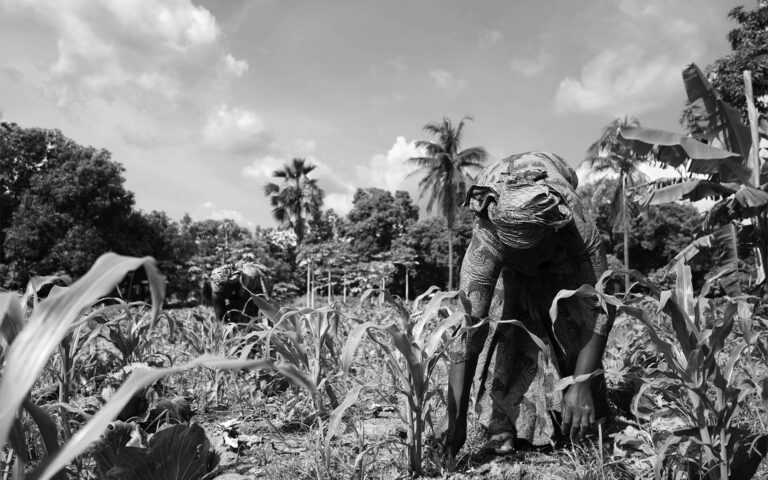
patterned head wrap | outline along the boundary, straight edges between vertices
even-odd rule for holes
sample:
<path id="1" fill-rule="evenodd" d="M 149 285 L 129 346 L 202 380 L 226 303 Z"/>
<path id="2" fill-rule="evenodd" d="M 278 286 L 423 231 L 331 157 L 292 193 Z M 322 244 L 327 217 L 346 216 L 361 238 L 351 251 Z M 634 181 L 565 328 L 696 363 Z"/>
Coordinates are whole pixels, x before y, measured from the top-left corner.
<path id="1" fill-rule="evenodd" d="M 532 247 L 548 234 L 566 226 L 572 219 L 572 213 L 565 203 L 563 196 L 556 190 L 543 181 L 547 176 L 546 171 L 533 169 L 509 174 L 504 174 L 500 180 L 491 186 L 473 186 L 468 193 L 467 202 L 474 212 L 484 212 L 496 228 L 500 240 L 506 245 L 513 248 L 524 249 Z"/>

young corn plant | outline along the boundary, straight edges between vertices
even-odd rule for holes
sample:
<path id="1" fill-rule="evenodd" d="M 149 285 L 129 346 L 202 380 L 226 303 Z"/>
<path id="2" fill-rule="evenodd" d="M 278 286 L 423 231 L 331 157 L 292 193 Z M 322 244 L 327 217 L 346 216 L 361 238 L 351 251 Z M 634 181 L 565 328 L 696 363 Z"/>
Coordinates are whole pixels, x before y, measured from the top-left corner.
<path id="1" fill-rule="evenodd" d="M 172 364 L 174 360 L 155 348 L 159 343 L 158 337 L 161 333 L 157 327 L 159 323 L 147 312 L 148 306 L 142 302 L 127 303 L 119 299 L 114 299 L 116 304 L 104 307 L 94 312 L 86 319 L 88 323 L 99 325 L 94 329 L 100 338 L 112 345 L 117 352 L 119 364 L 124 367 L 134 363 L 158 363 L 158 359 L 162 363 Z M 168 339 L 173 343 L 176 336 L 174 319 L 167 315 L 161 315 L 167 322 L 169 333 Z"/>
<path id="2" fill-rule="evenodd" d="M 55 421 L 32 403 L 29 392 L 56 349 L 78 319 L 83 311 L 105 295 L 129 272 L 143 266 L 147 271 L 153 300 L 152 321 L 156 323 L 162 303 L 164 288 L 163 278 L 157 270 L 153 259 L 125 257 L 110 253 L 100 257 L 86 274 L 64 291 L 51 295 L 37 306 L 28 321 L 24 321 L 23 309 L 17 295 L 10 293 L 0 293 L 0 332 L 4 342 L 3 355 L 4 363 L 0 384 L 0 451 L 10 446 L 15 453 L 13 480 L 65 478 L 63 470 L 97 440 L 136 393 L 163 376 L 199 367 L 230 369 L 253 368 L 277 370 L 290 380 L 314 393 L 315 387 L 313 381 L 291 366 L 281 366 L 270 360 L 253 360 L 243 361 L 207 355 L 194 358 L 185 364 L 166 368 L 148 368 L 136 369 L 102 407 L 76 432 L 63 445 L 59 444 Z M 21 411 L 26 411 L 38 426 L 46 449 L 46 457 L 27 474 L 26 435 L 22 428 Z"/>
<path id="3" fill-rule="evenodd" d="M 340 377 L 340 363 L 338 343 L 340 319 L 344 316 L 335 305 L 314 309 L 309 308 L 299 309 L 287 307 L 280 307 L 255 294 L 252 299 L 269 321 L 270 325 L 259 324 L 256 331 L 243 337 L 240 343 L 240 358 L 245 359 L 257 348 L 263 348 L 265 357 L 271 357 L 273 352 L 279 355 L 282 360 L 294 366 L 312 378 L 319 392 L 323 392 L 331 409 L 337 408 L 339 404 L 338 397 L 334 389 L 334 381 Z M 321 418 L 326 416 L 326 403 L 321 395 L 314 399 L 316 409 Z M 251 338 L 258 339 L 254 343 Z"/>
<path id="4" fill-rule="evenodd" d="M 203 355 L 211 355 L 231 358 L 231 347 L 233 343 L 237 343 L 241 337 L 236 323 L 224 323 L 219 321 L 211 314 L 205 315 L 198 312 L 192 312 L 185 321 L 181 322 L 183 326 L 179 330 L 180 345 L 185 346 L 178 356 L 193 358 Z M 229 392 L 233 390 L 229 388 L 230 376 L 218 369 L 207 369 L 205 373 L 206 382 L 203 388 L 207 393 L 203 400 L 205 406 L 220 404 L 223 400 L 222 392 Z M 199 389 L 196 384 L 194 390 Z"/>
<path id="5" fill-rule="evenodd" d="M 653 343 L 664 358 L 666 367 L 649 369 L 635 401 L 635 409 L 647 391 L 666 392 L 676 413 L 682 417 L 687 427 L 670 432 L 660 439 L 655 468 L 655 477 L 661 479 L 668 449 L 688 445 L 684 456 L 688 457 L 687 465 L 681 465 L 691 474 L 715 480 L 751 478 L 768 450 L 768 434 L 751 434 L 736 427 L 734 419 L 750 395 L 757 395 L 764 407 L 768 407 L 768 375 L 764 371 L 759 378 L 737 375 L 734 369 L 745 352 L 757 347 L 758 337 L 751 327 L 751 308 L 745 299 L 728 299 L 722 312 L 713 308 L 706 296 L 713 282 L 730 272 L 724 270 L 705 284 L 698 298 L 694 298 L 690 280 L 690 267 L 679 262 L 676 267 L 677 283 L 675 291 L 661 291 L 636 271 L 608 271 L 599 281 L 596 288 L 585 285 L 576 290 L 563 290 L 554 299 L 550 313 L 554 323 L 557 315 L 557 302 L 568 297 L 581 296 L 595 298 L 606 312 L 610 306 L 639 320 L 647 329 Z M 613 274 L 631 276 L 648 291 L 648 295 L 626 297 L 622 300 L 604 293 L 602 287 L 606 279 Z M 636 306 L 639 301 L 653 301 L 654 311 L 650 312 Z M 741 325 L 740 338 L 728 340 L 737 322 Z M 671 334 L 667 334 L 658 326 L 665 320 L 671 323 Z"/>
<path id="6" fill-rule="evenodd" d="M 469 301 L 463 292 L 437 293 L 423 309 L 421 303 L 427 295 L 434 293 L 434 287 L 414 301 L 412 314 L 399 300 L 392 297 L 385 291 L 378 292 L 397 313 L 398 321 L 383 325 L 376 322 L 362 322 L 352 329 L 343 348 L 341 360 L 344 374 L 348 377 L 355 353 L 365 335 L 369 338 L 385 356 L 385 365 L 392 379 L 391 387 L 406 399 L 406 410 L 404 414 L 396 410 L 407 431 L 406 447 L 408 452 L 409 472 L 419 475 L 422 471 L 423 437 L 426 425 L 432 424 L 431 414 L 433 406 L 432 400 L 441 388 L 432 384 L 434 371 L 449 346 L 457 337 L 448 335 L 449 331 L 460 326 L 465 319 L 465 313 L 452 313 L 441 305 L 446 301 L 455 299 L 463 303 L 464 311 L 472 311 Z M 344 401 L 330 416 L 326 438 L 326 453 L 330 448 L 330 441 L 338 431 L 343 415 L 347 408 L 356 403 L 360 394 L 369 389 L 379 394 L 388 402 L 392 402 L 388 396 L 383 395 L 380 385 L 360 383 L 351 389 Z M 362 302 L 375 291 L 369 290 L 362 296 Z M 382 338 L 382 333 L 389 341 Z"/>
<path id="7" fill-rule="evenodd" d="M 396 313 L 397 321 L 384 324 L 378 321 L 361 322 L 352 329 L 342 350 L 342 366 L 345 376 L 349 376 L 355 353 L 366 335 L 384 355 L 386 368 L 391 378 L 390 387 L 407 401 L 405 414 L 400 412 L 398 400 L 384 395 L 383 383 L 367 384 L 356 379 L 357 385 L 351 389 L 344 401 L 330 416 L 326 438 L 326 453 L 330 451 L 330 442 L 337 433 L 344 413 L 351 405 L 355 404 L 360 394 L 369 390 L 381 396 L 385 402 L 393 404 L 407 431 L 405 444 L 408 454 L 409 471 L 417 476 L 422 473 L 424 436 L 427 424 L 434 430 L 432 412 L 435 405 L 433 399 L 441 395 L 443 386 L 433 384 L 435 371 L 441 359 L 448 360 L 446 353 L 451 344 L 468 331 L 490 324 L 509 324 L 517 326 L 527 333 L 538 347 L 547 352 L 548 347 L 542 340 L 526 329 L 523 323 L 515 319 L 501 320 L 483 319 L 471 326 L 467 312 L 471 312 L 471 303 L 463 291 L 439 292 L 435 286 L 414 300 L 410 311 L 403 305 L 402 301 L 381 290 L 369 290 L 361 298 L 361 302 L 376 291 Z M 460 302 L 461 308 L 454 311 L 444 302 Z M 431 295 L 431 300 L 423 306 L 424 299 Z M 590 376 L 586 375 L 575 380 L 582 381 Z"/>

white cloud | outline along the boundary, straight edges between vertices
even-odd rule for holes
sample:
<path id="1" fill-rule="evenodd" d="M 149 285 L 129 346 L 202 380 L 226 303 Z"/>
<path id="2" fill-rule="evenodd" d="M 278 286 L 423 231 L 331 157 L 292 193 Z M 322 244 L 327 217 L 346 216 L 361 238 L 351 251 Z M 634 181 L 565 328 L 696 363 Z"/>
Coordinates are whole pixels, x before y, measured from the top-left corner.
<path id="1" fill-rule="evenodd" d="M 213 202 L 207 201 L 197 206 L 192 215 L 193 218 L 199 218 L 217 220 L 223 220 L 227 219 L 232 220 L 239 225 L 251 230 L 255 229 L 255 223 L 247 219 L 241 211 L 232 209 L 220 208 Z"/>
<path id="2" fill-rule="evenodd" d="M 208 88 L 219 75 L 220 60 L 224 55 L 219 26 L 208 10 L 187 0 L 126 0 L 103 2 L 93 2 L 86 0 L 9 0 L 3 15 L 18 15 L 30 28 L 40 32 L 40 36 L 56 51 L 55 60 L 34 73 L 42 80 L 46 92 L 56 97 L 59 106 L 86 102 L 94 98 L 149 103 L 161 98 L 176 102 L 182 94 L 186 98 L 195 99 L 199 97 L 198 88 Z M 242 70 L 248 66 L 233 62 L 232 67 Z M 148 93 L 155 97 L 146 99 Z"/>
<path id="3" fill-rule="evenodd" d="M 312 179 L 317 179 L 319 187 L 326 193 L 326 206 L 328 203 L 328 198 L 337 195 L 352 195 L 354 188 L 351 184 L 343 180 L 338 170 L 311 155 L 302 156 L 308 164 L 316 166 L 314 170 L 307 176 Z M 274 170 L 282 169 L 284 165 L 288 164 L 295 155 L 290 157 L 281 155 L 267 155 L 254 158 L 252 162 L 241 170 L 241 176 L 265 184 L 269 182 L 275 182 L 279 184 L 281 180 L 273 178 Z M 305 142 L 313 147 L 314 141 L 297 141 L 300 143 Z"/>
<path id="4" fill-rule="evenodd" d="M 208 218 L 215 220 L 219 220 L 230 219 L 234 221 L 239 224 L 244 224 L 244 216 L 240 211 L 234 210 L 219 209 L 209 213 Z"/>
<path id="5" fill-rule="evenodd" d="M 365 165 L 359 165 L 352 169 L 340 171 L 311 155 L 305 155 L 307 161 L 316 166 L 309 178 L 316 178 L 320 187 L 325 191 L 324 208 L 332 208 L 336 213 L 345 214 L 352 208 L 352 202 L 357 188 L 376 187 L 390 191 L 407 190 L 414 199 L 417 194 L 416 181 L 406 179 L 407 175 L 416 169 L 405 162 L 409 158 L 423 155 L 424 152 L 415 147 L 415 141 L 408 142 L 403 136 L 398 136 L 386 154 L 374 154 Z M 241 171 L 242 176 L 263 183 L 273 181 L 272 173 L 289 161 L 287 157 L 269 155 L 256 158 Z M 314 149 L 315 143 L 310 140 L 300 140 L 299 144 L 303 143 Z M 354 177 L 350 182 L 343 178 L 350 174 Z"/>
<path id="6" fill-rule="evenodd" d="M 324 209 L 333 209 L 336 214 L 343 215 L 347 214 L 351 209 L 353 205 L 354 192 L 349 192 L 345 193 L 331 193 L 326 195 L 324 201 Z"/>
<path id="7" fill-rule="evenodd" d="M 490 30 L 482 32 L 478 35 L 478 48 L 488 48 L 498 44 L 502 41 L 503 35 L 501 31 L 497 30 Z"/>
<path id="8" fill-rule="evenodd" d="M 234 58 L 231 54 L 227 54 L 225 58 L 225 65 L 228 71 L 239 77 L 241 76 L 248 70 L 249 66 L 248 62 L 244 60 L 238 60 Z"/>
<path id="9" fill-rule="evenodd" d="M 243 168 L 241 173 L 244 177 L 258 180 L 266 182 L 272 181 L 272 175 L 274 171 L 280 169 L 286 163 L 285 159 L 272 156 L 267 156 L 255 158 L 251 164 Z"/>
<path id="10" fill-rule="evenodd" d="M 434 69 L 429 71 L 429 74 L 437 87 L 450 94 L 455 95 L 461 92 L 466 87 L 467 83 L 464 79 L 455 76 L 449 72 L 442 69 Z"/>
<path id="11" fill-rule="evenodd" d="M 552 66 L 553 62 L 551 55 L 543 50 L 534 58 L 525 58 L 521 57 L 512 59 L 510 62 L 510 68 L 512 72 L 519 73 L 527 77 L 533 77 L 539 75 Z"/>
<path id="12" fill-rule="evenodd" d="M 422 151 L 415 146 L 415 141 L 407 142 L 403 136 L 398 136 L 395 142 L 386 154 L 376 154 L 372 156 L 367 165 L 356 166 L 356 184 L 366 187 L 374 186 L 391 191 L 403 188 L 403 184 L 408 174 L 416 169 L 405 162 L 410 158 L 425 155 Z"/>
<path id="13" fill-rule="evenodd" d="M 668 96 L 679 85 L 680 63 L 666 56 L 648 59 L 638 47 L 627 46 L 618 49 L 606 48 L 584 65 L 579 79 L 567 77 L 561 81 L 554 100 L 555 111 L 559 113 L 576 112 L 605 112 L 630 111 L 636 114 L 655 108 L 667 100 Z"/>
<path id="14" fill-rule="evenodd" d="M 614 0 L 603 5 L 601 18 L 595 21 L 595 26 L 603 35 L 585 41 L 581 49 L 587 56 L 579 74 L 571 74 L 561 79 L 554 103 L 555 112 L 596 112 L 608 114 L 627 112 L 639 114 L 667 104 L 672 101 L 680 102 L 681 86 L 680 71 L 692 61 L 710 63 L 712 53 L 722 50 L 722 38 L 706 32 L 722 30 L 723 20 L 717 9 L 713 9 L 710 0 L 691 0 L 687 2 L 672 0 L 650 0 L 639 2 L 632 0 Z M 611 38 L 611 43 L 602 42 L 601 38 Z"/>
<path id="15" fill-rule="evenodd" d="M 394 58 L 387 61 L 387 63 L 393 67 L 398 73 L 403 73 L 409 69 L 403 57 L 402 56 L 398 56 Z"/>
<path id="16" fill-rule="evenodd" d="M 203 129 L 203 140 L 207 145 L 215 147 L 227 152 L 239 155 L 267 150 L 272 142 L 272 137 L 266 128 L 266 124 L 259 115 L 252 111 L 236 107 L 231 107 L 226 104 L 220 104 L 211 112 Z"/>

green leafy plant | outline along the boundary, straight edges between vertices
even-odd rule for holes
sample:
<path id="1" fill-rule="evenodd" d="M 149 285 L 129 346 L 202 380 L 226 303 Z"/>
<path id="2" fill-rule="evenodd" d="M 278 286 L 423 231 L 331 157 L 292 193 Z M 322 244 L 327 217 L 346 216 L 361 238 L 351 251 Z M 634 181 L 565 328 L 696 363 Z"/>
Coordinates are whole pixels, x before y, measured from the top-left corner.
<path id="1" fill-rule="evenodd" d="M 373 341 L 384 355 L 386 369 L 392 378 L 390 387 L 405 398 L 407 407 L 404 414 L 397 409 L 399 418 L 407 428 L 407 438 L 405 443 L 408 453 L 409 469 L 412 473 L 420 474 L 422 470 L 423 440 L 426 425 L 432 423 L 431 415 L 433 407 L 432 400 L 441 388 L 432 384 L 433 375 L 440 359 L 445 356 L 445 351 L 455 338 L 447 334 L 450 330 L 461 325 L 466 314 L 458 312 L 452 314 L 442 306 L 444 301 L 456 299 L 464 304 L 465 311 L 472 311 L 464 292 L 437 293 L 434 287 L 413 301 L 413 314 L 400 301 L 384 291 L 378 291 L 399 317 L 399 321 L 382 325 L 377 322 L 362 322 L 352 329 L 343 348 L 341 360 L 344 374 L 348 376 L 356 351 L 365 335 Z M 344 401 L 330 416 L 326 438 L 326 452 L 330 449 L 330 441 L 337 432 L 344 413 L 352 405 L 356 403 L 360 393 L 370 390 L 380 395 L 389 404 L 393 400 L 383 394 L 379 384 L 359 384 L 351 389 Z M 436 293 L 424 308 L 420 305 L 427 296 Z M 370 289 L 362 296 L 362 302 L 375 291 Z"/>
<path id="2" fill-rule="evenodd" d="M 130 424 L 117 422 L 108 429 L 94 448 L 97 470 L 101 478 L 112 480 L 202 480 L 213 478 L 215 468 L 219 460 L 219 456 L 212 447 L 203 429 L 198 424 L 186 425 L 177 425 L 161 430 L 150 438 L 146 446 L 138 446 L 126 445 L 132 441 L 134 429 Z"/>
<path id="3" fill-rule="evenodd" d="M 706 295 L 715 281 L 731 272 L 724 270 L 707 281 L 698 297 L 694 298 L 690 280 L 690 268 L 681 262 L 676 265 L 677 285 L 674 291 L 661 291 L 637 271 L 607 271 L 598 283 L 597 288 L 585 285 L 576 290 L 562 290 L 555 299 L 550 312 L 552 321 L 556 321 L 558 300 L 574 296 L 595 297 L 606 312 L 610 306 L 641 321 L 645 325 L 652 341 L 665 360 L 664 366 L 647 370 L 643 386 L 635 399 L 635 410 L 645 394 L 652 391 L 665 395 L 675 413 L 681 417 L 686 426 L 658 437 L 659 446 L 655 468 L 656 477 L 661 478 L 667 451 L 671 448 L 685 446 L 687 461 L 680 467 L 711 479 L 751 478 L 768 449 L 768 435 L 745 432 L 735 425 L 734 419 L 743 407 L 745 398 L 756 393 L 766 408 L 768 404 L 765 388 L 768 376 L 764 371 L 760 378 L 751 378 L 735 374 L 735 367 L 746 351 L 757 347 L 757 337 L 750 324 L 751 309 L 745 298 L 728 299 L 722 313 L 713 307 Z M 648 291 L 648 295 L 629 295 L 621 300 L 602 291 L 604 280 L 615 274 L 629 275 Z M 639 301 L 653 300 L 654 307 L 651 312 L 637 306 Z M 740 338 L 728 341 L 737 321 L 741 326 Z M 669 321 L 672 331 L 666 332 L 658 320 Z"/>
<path id="4" fill-rule="evenodd" d="M 54 420 L 29 400 L 29 392 L 54 351 L 79 317 L 82 311 L 110 291 L 128 272 L 144 266 L 147 271 L 153 299 L 152 322 L 157 321 L 163 296 L 163 280 L 151 258 L 131 258 L 109 253 L 99 258 L 88 272 L 68 289 L 50 297 L 39 304 L 28 321 L 24 322 L 21 305 L 14 293 L 0 293 L 0 333 L 8 346 L 4 353 L 5 364 L 0 381 L 0 398 L 4 399 L 0 407 L 0 450 L 10 444 L 16 453 L 14 479 L 25 478 L 25 434 L 21 426 L 19 411 L 25 410 L 37 425 L 42 435 L 47 455 L 34 469 L 29 478 L 43 479 L 64 478 L 62 470 L 99 438 L 101 434 L 137 392 L 166 375 L 201 367 L 227 369 L 258 368 L 278 371 L 287 378 L 312 392 L 316 391 L 314 383 L 294 367 L 279 365 L 270 360 L 252 360 L 242 361 L 208 355 L 196 357 L 185 364 L 164 368 L 136 368 L 109 400 L 76 432 L 63 445 L 59 445 Z"/>
<path id="5" fill-rule="evenodd" d="M 153 363 L 152 359 L 165 361 L 169 364 L 173 363 L 172 359 L 156 350 L 155 346 L 159 343 L 157 338 L 160 333 L 157 320 L 146 314 L 147 305 L 141 302 L 126 303 L 118 299 L 113 299 L 118 303 L 100 309 L 90 315 L 87 320 L 100 325 L 93 330 L 98 331 L 98 336 L 106 341 L 116 349 L 120 365 L 125 366 L 134 363 Z M 173 343 L 176 334 L 172 318 L 162 314 L 160 318 L 166 318 L 170 333 L 170 339 Z"/>
<path id="6" fill-rule="evenodd" d="M 263 347 L 265 356 L 271 356 L 274 351 L 287 363 L 294 366 L 312 378 L 319 392 L 324 392 L 331 409 L 335 409 L 339 404 L 338 397 L 333 387 L 333 381 L 340 376 L 340 364 L 338 346 L 339 325 L 343 314 L 335 305 L 316 309 L 297 309 L 289 307 L 280 307 L 255 294 L 253 300 L 272 325 L 270 326 L 260 325 L 260 330 L 246 336 L 242 340 L 243 347 L 240 354 L 241 359 L 246 358 L 258 346 Z M 323 416 L 326 410 L 325 402 L 320 395 L 313 399 L 318 413 Z M 256 337 L 258 342 L 249 342 L 250 336 Z"/>
<path id="7" fill-rule="evenodd" d="M 350 331 L 342 352 L 342 366 L 344 374 L 348 376 L 358 347 L 366 335 L 384 355 L 385 368 L 392 378 L 388 386 L 383 382 L 367 384 L 357 379 L 353 379 L 358 383 L 330 416 L 326 438 L 326 458 L 330 449 L 330 442 L 337 433 L 345 411 L 354 404 L 363 392 L 371 391 L 393 405 L 407 431 L 407 436 L 404 444 L 408 453 L 409 472 L 417 475 L 422 473 L 424 446 L 424 434 L 428 425 L 434 430 L 432 415 L 436 400 L 442 395 L 442 386 L 434 384 L 436 369 L 442 359 L 447 361 L 447 350 L 453 342 L 468 331 L 493 323 L 515 325 L 527 333 L 538 347 L 547 352 L 548 347 L 542 340 L 526 329 L 523 323 L 515 319 L 501 320 L 484 319 L 470 326 L 466 312 L 471 312 L 471 303 L 463 291 L 439 292 L 434 286 L 414 300 L 410 310 L 403 305 L 402 301 L 381 290 L 368 290 L 361 298 L 361 303 L 377 291 L 396 314 L 397 321 L 382 324 L 380 320 L 361 322 Z M 393 398 L 383 394 L 386 385 L 406 400 L 406 413 L 400 412 L 397 396 Z M 557 388 L 564 388 L 575 381 L 583 381 L 600 371 L 574 379 L 570 377 L 563 379 Z M 424 305 L 425 299 L 431 296 L 431 300 Z"/>

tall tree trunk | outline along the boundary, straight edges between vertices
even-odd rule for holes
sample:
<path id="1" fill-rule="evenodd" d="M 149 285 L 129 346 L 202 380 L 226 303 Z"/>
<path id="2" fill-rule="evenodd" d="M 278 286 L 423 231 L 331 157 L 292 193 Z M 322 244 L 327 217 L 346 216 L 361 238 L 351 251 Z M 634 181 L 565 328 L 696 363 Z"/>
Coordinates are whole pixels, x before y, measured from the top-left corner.
<path id="1" fill-rule="evenodd" d="M 627 182 L 627 178 L 625 174 L 622 174 L 622 180 L 621 184 L 622 192 L 622 209 L 624 241 L 624 265 L 625 269 L 629 269 L 629 226 L 627 208 L 627 197 L 626 195 L 627 191 L 626 186 Z M 629 275 L 625 275 L 625 292 L 629 291 L 630 278 Z"/>
<path id="2" fill-rule="evenodd" d="M 382 306 L 384 305 L 384 295 L 385 283 L 385 279 L 382 275 L 380 286 L 379 305 Z"/>
<path id="3" fill-rule="evenodd" d="M 752 171 L 750 179 L 754 187 L 759 188 L 760 184 L 760 178 L 761 162 L 759 154 L 759 147 L 760 139 L 758 127 L 759 115 L 754 103 L 751 72 L 747 70 L 743 72 L 746 100 L 752 145 L 749 153 L 748 164 Z M 758 280 L 764 281 L 768 274 L 768 264 L 767 260 L 768 252 L 768 223 L 764 212 L 752 218 L 752 223 L 756 227 L 757 239 L 756 246 L 759 259 L 759 263 L 758 267 L 762 267 L 762 271 L 758 273 Z M 765 291 L 765 285 L 762 290 Z"/>
<path id="4" fill-rule="evenodd" d="M 4 240 L 4 236 L 3 232 L 4 226 L 4 213 L 3 196 L 3 191 L 4 187 L 0 182 L 0 264 L 5 263 Z"/>
<path id="5" fill-rule="evenodd" d="M 448 233 L 448 291 L 453 290 L 453 233 L 452 228 L 449 227 L 447 231 Z"/>
<path id="6" fill-rule="evenodd" d="M 306 290 L 306 304 L 307 308 L 311 308 L 311 262 L 307 261 L 307 267 Z"/>
<path id="7" fill-rule="evenodd" d="M 405 300 L 409 302 L 409 270 L 407 266 L 405 268 Z"/>
<path id="8" fill-rule="evenodd" d="M 758 122 L 759 115 L 754 103 L 751 74 L 749 70 L 743 72 L 746 100 L 752 145 L 749 153 L 748 164 L 752 171 L 750 179 L 756 189 L 760 187 L 760 169 L 759 146 L 760 140 Z"/>
<path id="9" fill-rule="evenodd" d="M 315 273 L 313 269 L 310 279 L 311 277 L 311 307 L 309 308 L 315 308 L 315 299 L 317 283 Z"/>

